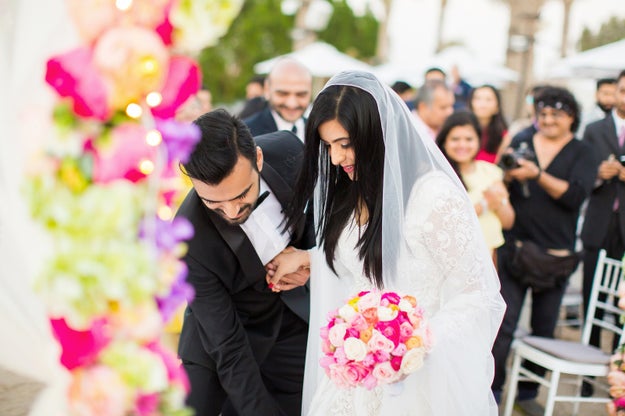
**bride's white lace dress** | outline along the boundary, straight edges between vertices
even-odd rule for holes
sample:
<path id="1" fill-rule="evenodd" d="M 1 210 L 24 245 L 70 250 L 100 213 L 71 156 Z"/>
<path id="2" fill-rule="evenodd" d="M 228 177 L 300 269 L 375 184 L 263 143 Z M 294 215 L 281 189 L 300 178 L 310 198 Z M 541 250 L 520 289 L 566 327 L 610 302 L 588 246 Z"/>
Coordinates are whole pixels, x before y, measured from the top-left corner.
<path id="1" fill-rule="evenodd" d="M 476 238 L 476 221 L 466 207 L 466 198 L 443 174 L 431 173 L 422 177 L 414 186 L 407 206 L 404 232 L 407 241 L 399 255 L 397 287 L 386 288 L 415 296 L 425 311 L 434 335 L 434 345 L 422 368 L 399 384 L 381 387 L 369 391 L 363 388 L 339 389 L 319 369 L 316 375 L 307 371 L 307 390 L 316 383 L 316 389 L 307 415 L 340 416 L 393 416 L 458 415 L 477 416 L 497 414 L 497 408 L 490 392 L 493 370 L 490 352 L 494 335 L 491 323 L 492 310 L 502 310 L 498 294 L 485 289 L 482 277 L 491 272 L 492 265 L 484 263 L 483 247 Z M 361 230 L 354 220 L 342 233 L 336 251 L 335 269 L 340 278 L 338 284 L 334 275 L 316 276 L 324 282 L 311 281 L 313 287 L 309 349 L 318 348 L 319 326 L 323 324 L 328 308 L 322 311 L 316 310 L 315 296 L 333 296 L 332 302 L 344 301 L 351 295 L 371 287 L 362 270 L 362 264 L 354 248 Z M 306 366 L 318 366 L 316 353 L 311 353 Z M 312 377 L 316 377 L 317 383 L 310 382 Z"/>

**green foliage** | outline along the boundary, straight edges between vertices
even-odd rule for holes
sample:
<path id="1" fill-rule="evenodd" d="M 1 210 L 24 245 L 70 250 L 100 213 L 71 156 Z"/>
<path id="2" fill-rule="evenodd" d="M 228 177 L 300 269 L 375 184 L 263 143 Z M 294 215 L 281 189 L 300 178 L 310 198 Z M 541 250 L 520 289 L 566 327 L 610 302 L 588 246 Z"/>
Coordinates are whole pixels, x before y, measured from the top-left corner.
<path id="1" fill-rule="evenodd" d="M 375 56 L 377 43 L 377 36 L 379 23 L 368 8 L 364 16 L 357 18 L 345 0 L 332 0 L 334 11 L 326 29 L 318 34 L 319 39 L 325 42 L 333 45 L 339 50 L 361 60 L 366 60 Z"/>
<path id="2" fill-rule="evenodd" d="M 620 40 L 625 38 L 625 18 L 618 18 L 613 15 L 607 22 L 603 23 L 597 33 L 593 33 L 589 28 L 585 27 L 579 40 L 579 47 L 581 51 L 583 51 L 607 44 Z"/>
<path id="3" fill-rule="evenodd" d="M 282 15 L 280 6 L 282 0 L 256 0 L 245 2 L 239 15 L 232 24 L 227 34 L 219 42 L 216 46 L 204 49 L 200 54 L 199 61 L 203 74 L 203 83 L 211 92 L 215 103 L 230 102 L 244 98 L 245 85 L 254 73 L 253 68 L 254 64 L 272 57 L 290 52 L 292 45 L 290 34 L 294 24 L 294 17 Z"/>
<path id="4" fill-rule="evenodd" d="M 216 46 L 204 49 L 198 58 L 203 74 L 203 83 L 211 91 L 214 103 L 230 103 L 243 98 L 246 84 L 254 74 L 253 67 L 258 62 L 290 52 L 292 48 L 291 32 L 294 26 L 294 16 L 286 16 L 281 13 L 281 0 L 248 0 L 226 34 Z M 333 45 L 342 51 L 360 59 L 365 59 L 375 55 L 377 39 L 378 22 L 370 11 L 363 17 L 356 17 L 345 0 L 330 0 L 335 8 L 327 29 L 319 34 L 319 39 Z"/>

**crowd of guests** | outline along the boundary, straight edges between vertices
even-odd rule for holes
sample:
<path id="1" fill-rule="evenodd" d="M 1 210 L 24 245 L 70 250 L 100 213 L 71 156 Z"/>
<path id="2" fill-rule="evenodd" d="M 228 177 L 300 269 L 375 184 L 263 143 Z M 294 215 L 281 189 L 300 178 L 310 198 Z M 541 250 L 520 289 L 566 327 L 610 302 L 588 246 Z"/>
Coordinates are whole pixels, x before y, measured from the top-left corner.
<path id="1" fill-rule="evenodd" d="M 571 274 L 582 259 L 584 312 L 588 305 L 594 270 L 599 250 L 606 249 L 609 257 L 622 258 L 625 251 L 625 81 L 625 70 L 615 79 L 602 79 L 597 82 L 596 107 L 582 113 L 579 103 L 568 89 L 550 85 L 537 85 L 526 94 L 527 116 L 517 120 L 509 120 L 503 113 L 500 91 L 492 85 L 471 86 L 460 76 L 457 68 L 452 69 L 450 78 L 441 68 L 431 68 L 424 75 L 424 83 L 417 90 L 402 80 L 393 84 L 392 88 L 407 105 L 417 132 L 421 137 L 433 141 L 447 160 L 468 194 L 499 277 L 501 292 L 507 308 L 493 346 L 495 369 L 492 393 L 499 404 L 506 375 L 506 364 L 527 292 L 532 296 L 530 326 L 531 335 L 553 337 L 559 316 L 561 303 Z M 249 80 L 244 108 L 238 115 L 254 136 L 287 129 L 304 143 L 307 119 L 306 115 L 312 100 L 312 76 L 304 66 L 288 57 L 280 61 L 266 77 Z M 566 265 L 558 275 L 543 276 L 518 260 L 532 251 L 532 247 L 540 253 Z M 538 385 L 532 381 L 519 384 L 517 401 L 534 400 L 538 393 Z M 576 252 L 576 242 L 581 234 L 583 256 Z M 600 334 L 595 332 L 590 341 L 599 347 Z M 584 384 L 583 395 L 593 395 L 592 388 Z"/>

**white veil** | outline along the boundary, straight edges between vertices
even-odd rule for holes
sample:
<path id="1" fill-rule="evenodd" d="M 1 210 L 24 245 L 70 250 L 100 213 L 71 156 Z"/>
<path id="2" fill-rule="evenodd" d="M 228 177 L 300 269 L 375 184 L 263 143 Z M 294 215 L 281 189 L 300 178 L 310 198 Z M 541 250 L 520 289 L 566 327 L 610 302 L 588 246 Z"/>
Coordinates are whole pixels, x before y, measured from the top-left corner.
<path id="1" fill-rule="evenodd" d="M 351 86 L 367 91 L 376 101 L 381 118 L 385 147 L 382 228 L 383 278 L 385 288 L 397 288 L 399 283 L 396 271 L 397 256 L 406 250 L 406 208 L 416 183 L 428 173 L 446 176 L 456 194 L 460 195 L 461 208 L 469 218 L 469 226 L 475 237 L 471 242 L 475 247 L 471 254 L 472 267 L 478 270 L 472 282 L 480 302 L 485 305 L 477 319 L 481 319 L 480 328 L 471 328 L 470 331 L 478 331 L 484 338 L 478 349 L 485 356 L 483 362 L 488 369 L 476 369 L 485 374 L 482 389 L 487 384 L 488 390 L 484 395 L 490 394 L 490 383 L 492 379 L 492 359 L 490 349 L 499 328 L 505 307 L 499 292 L 499 281 L 488 250 L 481 235 L 478 221 L 465 189 L 455 173 L 433 141 L 418 134 L 411 114 L 404 102 L 387 86 L 382 84 L 372 73 L 349 71 L 334 76 L 324 88 L 335 85 Z M 311 311 L 304 394 L 303 414 L 307 414 L 312 396 L 322 375 L 318 362 L 320 350 L 319 343 L 319 328 L 325 324 L 326 314 L 344 302 L 349 294 L 344 279 L 337 279 L 328 268 L 319 245 L 311 257 Z M 451 391 L 438 394 L 432 406 L 436 408 L 438 402 L 444 400 L 465 402 L 468 398 L 462 395 L 462 391 L 455 391 L 457 397 L 449 397 Z M 322 206 L 318 203 L 320 196 L 319 185 L 324 179 L 320 177 L 315 192 L 315 207 Z M 440 354 L 458 354 L 439 345 L 437 349 Z M 488 404 L 492 414 L 494 403 L 491 397 Z M 440 371 L 449 371 L 448 365 L 444 364 Z M 441 411 L 435 414 L 450 414 L 438 406 Z M 431 377 L 422 381 L 435 383 Z M 316 211 L 315 216 L 318 223 L 320 213 Z M 449 292 L 457 289 L 446 288 Z M 470 383 L 465 379 L 462 383 Z"/>

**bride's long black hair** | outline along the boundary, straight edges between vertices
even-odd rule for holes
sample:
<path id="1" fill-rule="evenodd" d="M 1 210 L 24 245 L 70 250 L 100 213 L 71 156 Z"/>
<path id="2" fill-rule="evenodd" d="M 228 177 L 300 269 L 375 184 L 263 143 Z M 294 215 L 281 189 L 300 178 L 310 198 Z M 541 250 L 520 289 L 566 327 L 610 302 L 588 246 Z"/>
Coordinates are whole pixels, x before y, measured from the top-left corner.
<path id="1" fill-rule="evenodd" d="M 384 163 L 384 154 L 385 150 L 382 127 L 377 103 L 369 93 L 359 88 L 342 85 L 334 85 L 326 88 L 315 99 L 307 123 L 303 166 L 294 190 L 295 197 L 287 209 L 287 228 L 294 226 L 304 213 L 307 205 L 312 200 L 316 182 L 320 180 L 321 206 L 315 208 L 322 214 L 316 230 L 318 243 L 322 244 L 327 262 L 335 273 L 334 263 L 336 247 L 340 236 L 354 214 L 358 217 L 358 208 L 364 203 L 368 212 L 368 220 L 363 232 L 359 233 L 359 237 L 356 247 L 364 264 L 364 273 L 371 282 L 378 287 L 382 288 L 382 211 Z M 328 149 L 322 142 L 318 131 L 321 124 L 336 119 L 348 133 L 355 155 L 354 182 L 340 167 L 332 165 Z"/>

